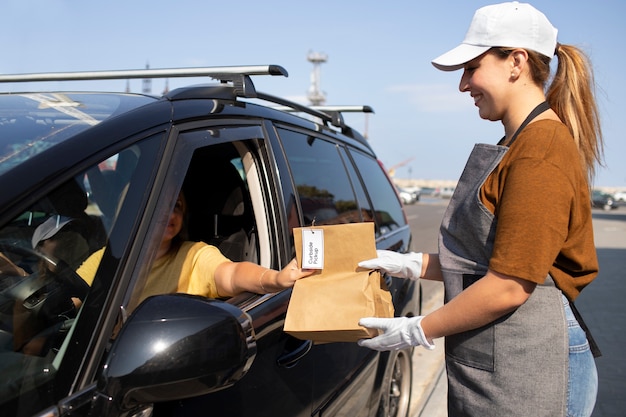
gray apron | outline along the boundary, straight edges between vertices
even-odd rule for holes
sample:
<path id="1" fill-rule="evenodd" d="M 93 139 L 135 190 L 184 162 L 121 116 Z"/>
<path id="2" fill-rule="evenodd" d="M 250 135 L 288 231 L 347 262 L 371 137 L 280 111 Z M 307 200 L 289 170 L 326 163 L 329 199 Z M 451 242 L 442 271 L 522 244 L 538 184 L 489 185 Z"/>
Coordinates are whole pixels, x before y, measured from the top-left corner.
<path id="1" fill-rule="evenodd" d="M 448 384 L 448 412 L 450 417 L 462 416 L 499 417 L 526 416 L 530 415 L 552 417 L 566 415 L 569 343 L 561 293 L 549 276 L 544 285 L 538 285 L 527 301 L 515 311 L 481 328 L 445 337 Z M 499 145 L 477 144 L 473 149 L 443 218 L 439 238 L 439 253 L 445 288 L 445 302 L 449 301 L 470 285 L 486 274 L 493 247 L 497 219 L 480 201 L 479 190 L 489 175 L 500 162 L 509 147 Z M 527 123 L 542 111 L 540 107 L 532 113 L 514 136 L 512 142 Z"/>

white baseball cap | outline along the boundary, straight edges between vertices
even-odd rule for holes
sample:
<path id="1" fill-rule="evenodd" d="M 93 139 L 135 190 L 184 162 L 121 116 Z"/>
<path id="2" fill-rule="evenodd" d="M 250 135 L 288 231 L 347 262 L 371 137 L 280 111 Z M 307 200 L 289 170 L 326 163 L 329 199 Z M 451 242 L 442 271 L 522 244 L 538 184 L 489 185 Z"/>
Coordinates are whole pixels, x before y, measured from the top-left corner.
<path id="1" fill-rule="evenodd" d="M 55 215 L 50 217 L 45 221 L 38 226 L 35 230 L 32 237 L 32 245 L 35 249 L 40 242 L 51 238 L 55 235 L 67 224 L 73 219 L 65 216 Z"/>
<path id="2" fill-rule="evenodd" d="M 479 56 L 493 47 L 504 47 L 528 49 L 549 57 L 554 55 L 557 43 L 557 29 L 553 27 L 545 15 L 529 4 L 515 1 L 482 7 L 476 11 L 464 40 L 459 46 L 434 59 L 432 63 L 435 67 L 443 71 L 453 71 L 462 68 L 465 63 Z"/>

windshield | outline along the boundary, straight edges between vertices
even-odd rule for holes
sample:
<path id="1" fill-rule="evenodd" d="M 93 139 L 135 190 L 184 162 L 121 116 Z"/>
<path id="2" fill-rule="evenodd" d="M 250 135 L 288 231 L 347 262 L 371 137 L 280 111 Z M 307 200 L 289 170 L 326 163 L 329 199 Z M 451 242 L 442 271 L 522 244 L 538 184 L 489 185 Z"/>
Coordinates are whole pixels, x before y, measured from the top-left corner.
<path id="1" fill-rule="evenodd" d="M 156 100 L 154 97 L 126 94 L 102 93 L 22 93 L 0 95 L 0 174 L 5 172 L 43 151 L 108 118 Z"/>

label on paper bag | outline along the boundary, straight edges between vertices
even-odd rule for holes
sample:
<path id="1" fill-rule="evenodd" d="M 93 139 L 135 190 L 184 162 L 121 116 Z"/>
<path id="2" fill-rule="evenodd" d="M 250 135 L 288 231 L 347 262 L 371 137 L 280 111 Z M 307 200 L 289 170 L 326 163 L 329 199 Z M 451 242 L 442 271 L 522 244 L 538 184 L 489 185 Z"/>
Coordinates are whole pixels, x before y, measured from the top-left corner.
<path id="1" fill-rule="evenodd" d="M 302 229 L 302 248 L 303 252 L 302 257 L 302 269 L 323 269 L 324 263 L 324 233 L 323 229 Z"/>

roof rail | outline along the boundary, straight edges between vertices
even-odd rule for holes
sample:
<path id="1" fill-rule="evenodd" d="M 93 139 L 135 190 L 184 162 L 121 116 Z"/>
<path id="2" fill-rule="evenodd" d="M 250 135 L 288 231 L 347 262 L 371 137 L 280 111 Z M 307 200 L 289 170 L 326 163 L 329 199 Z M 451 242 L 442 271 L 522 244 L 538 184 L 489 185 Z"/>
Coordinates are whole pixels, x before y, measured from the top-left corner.
<path id="1" fill-rule="evenodd" d="M 372 107 L 365 105 L 336 105 L 332 106 L 328 105 L 310 106 L 303 105 L 274 97 L 264 94 L 259 94 L 259 98 L 279 104 L 281 105 L 272 107 L 281 111 L 292 112 L 303 112 L 319 118 L 327 122 L 336 127 L 343 129 L 347 127 L 343 118 L 342 113 L 348 112 L 371 113 L 375 113 Z"/>
<path id="2" fill-rule="evenodd" d="M 343 113 L 351 112 L 352 113 L 374 113 L 373 108 L 369 106 L 365 105 L 333 105 L 335 106 L 327 105 L 319 105 L 315 106 L 311 106 L 312 109 L 323 112 L 330 115 L 332 119 L 338 121 L 345 133 L 346 127 L 343 117 Z"/>
<path id="3" fill-rule="evenodd" d="M 348 112 L 367 113 L 374 113 L 373 107 L 366 105 L 320 105 L 318 106 L 312 106 L 310 107 L 316 110 L 326 112 L 335 112 L 344 113 Z"/>
<path id="4" fill-rule="evenodd" d="M 283 111 L 294 112 L 303 112 L 323 120 L 325 122 L 330 123 L 336 127 L 340 128 L 344 126 L 343 122 L 340 124 L 330 115 L 305 105 L 265 93 L 258 93 L 256 98 L 278 104 L 280 106 L 273 106 L 272 108 Z"/>
<path id="5" fill-rule="evenodd" d="M 234 66 L 212 67 L 180 68 L 133 70 L 89 71 L 81 72 L 62 72 L 0 75 L 0 83 L 58 81 L 104 80 L 111 79 L 158 78 L 195 77 L 208 76 L 221 82 L 231 82 L 235 85 L 238 95 L 251 98 L 256 97 L 256 92 L 250 76 L 257 75 L 288 76 L 287 72 L 283 67 L 276 65 L 265 65 L 263 66 Z"/>

